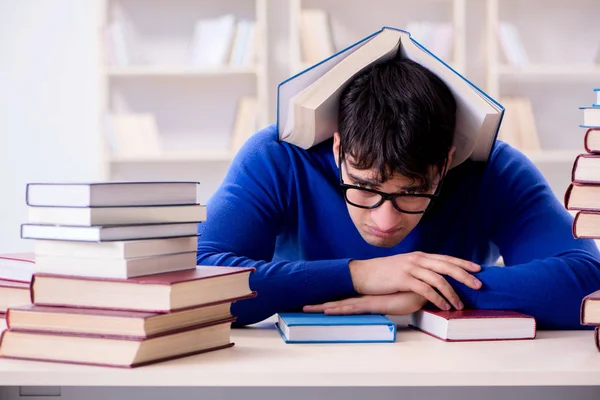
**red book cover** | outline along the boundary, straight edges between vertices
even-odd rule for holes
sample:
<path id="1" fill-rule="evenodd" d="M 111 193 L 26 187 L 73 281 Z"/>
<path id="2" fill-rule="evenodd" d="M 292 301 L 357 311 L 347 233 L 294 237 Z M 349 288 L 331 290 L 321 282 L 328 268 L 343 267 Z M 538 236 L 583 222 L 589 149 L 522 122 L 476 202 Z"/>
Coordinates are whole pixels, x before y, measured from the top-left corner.
<path id="1" fill-rule="evenodd" d="M 574 160 L 571 172 L 571 181 L 574 183 L 596 184 L 600 184 L 600 180 L 594 179 L 593 180 L 587 179 L 576 178 L 576 174 L 579 164 L 582 159 L 596 159 L 600 165 L 600 154 L 579 154 Z"/>
<path id="2" fill-rule="evenodd" d="M 595 150 L 590 148 L 589 145 L 589 136 L 595 131 L 600 131 L 600 129 L 596 128 L 590 128 L 586 130 L 584 137 L 584 147 L 587 152 L 591 154 L 599 154 L 600 150 Z"/>
<path id="3" fill-rule="evenodd" d="M 587 301 L 600 301 L 600 290 L 591 293 L 584 297 L 581 302 L 580 311 L 580 323 L 585 326 L 594 326 L 598 324 L 586 324 L 584 323 L 585 305 Z"/>
<path id="4" fill-rule="evenodd" d="M 469 341 L 485 341 L 534 339 L 537 333 L 536 322 L 533 317 L 515 311 L 503 310 L 456 310 L 446 311 L 430 309 L 425 309 L 413 314 L 413 319 L 410 325 L 414 328 L 430 335 L 438 339 L 450 342 Z M 503 337 L 499 335 L 492 337 L 477 336 L 475 332 L 468 338 L 455 339 L 443 337 L 442 332 L 437 332 L 422 321 L 427 314 L 436 316 L 446 321 L 471 319 L 492 319 L 515 318 L 532 320 L 532 333 L 531 337 Z"/>

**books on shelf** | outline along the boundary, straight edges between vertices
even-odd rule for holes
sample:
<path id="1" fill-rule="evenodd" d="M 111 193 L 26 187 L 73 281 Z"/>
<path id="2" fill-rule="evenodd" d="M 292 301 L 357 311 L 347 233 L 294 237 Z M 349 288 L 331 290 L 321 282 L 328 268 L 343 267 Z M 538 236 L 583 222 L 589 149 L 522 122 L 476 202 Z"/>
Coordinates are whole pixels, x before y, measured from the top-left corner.
<path id="1" fill-rule="evenodd" d="M 394 342 L 396 338 L 396 326 L 390 319 L 383 315 L 351 315 L 335 316 L 318 313 L 279 313 L 276 326 L 285 343 L 328 343 L 371 342 Z"/>
<path id="2" fill-rule="evenodd" d="M 512 311 L 496 310 L 459 310 L 445 311 L 424 309 L 411 314 L 411 326 L 444 341 L 467 341 L 533 339 L 536 337 L 536 322 L 533 317 Z"/>
<path id="3" fill-rule="evenodd" d="M 28 203 L 46 205 L 28 206 L 31 211 L 28 223 L 22 224 L 22 237 L 39 239 L 35 247 L 36 253 L 26 257 L 4 256 L 0 260 L 33 262 L 33 273 L 27 282 L 3 281 L 0 267 L 0 312 L 6 312 L 7 327 L 0 339 L 0 357 L 130 367 L 233 346 L 230 337 L 230 325 L 235 319 L 229 311 L 232 302 L 256 296 L 249 286 L 249 276 L 254 268 L 197 266 L 196 256 L 198 224 L 206 218 L 204 206 L 196 203 L 197 182 L 132 182 L 122 183 L 100 182 L 76 184 L 31 184 L 27 186 Z M 161 202 L 160 206 L 152 205 L 153 200 Z"/>
<path id="4" fill-rule="evenodd" d="M 396 57 L 408 58 L 428 68 L 447 84 L 457 100 L 457 119 L 454 143 L 456 150 L 453 159 L 453 166 L 460 164 L 469 157 L 476 160 L 487 160 L 497 135 L 504 110 L 502 106 L 420 44 L 413 40 L 408 32 L 389 27 L 385 27 L 356 43 L 279 84 L 277 95 L 277 126 L 280 139 L 304 148 L 308 148 L 331 137 L 337 129 L 337 114 L 339 98 L 342 91 L 353 77 L 369 65 Z"/>
<path id="5" fill-rule="evenodd" d="M 499 100 L 505 108 L 505 112 L 498 136 L 499 139 L 524 152 L 535 152 L 541 150 L 540 138 L 537 131 L 532 104 L 530 99 L 526 97 L 503 97 Z"/>
<path id="6" fill-rule="evenodd" d="M 517 27 L 512 22 L 503 21 L 499 23 L 497 32 L 500 46 L 508 64 L 518 66 L 522 66 L 528 64 L 529 62 L 528 56 L 520 37 Z"/>
<path id="7" fill-rule="evenodd" d="M 334 42 L 328 14 L 325 10 L 314 8 L 302 8 L 300 15 L 299 27 L 300 39 L 301 61 L 304 63 L 314 64 L 334 54 L 336 50 Z"/>
<path id="8" fill-rule="evenodd" d="M 239 150 L 248 138 L 258 130 L 258 102 L 256 98 L 251 96 L 244 96 L 239 100 L 236 115 L 234 123 L 230 146 L 231 151 L 235 153 Z"/>

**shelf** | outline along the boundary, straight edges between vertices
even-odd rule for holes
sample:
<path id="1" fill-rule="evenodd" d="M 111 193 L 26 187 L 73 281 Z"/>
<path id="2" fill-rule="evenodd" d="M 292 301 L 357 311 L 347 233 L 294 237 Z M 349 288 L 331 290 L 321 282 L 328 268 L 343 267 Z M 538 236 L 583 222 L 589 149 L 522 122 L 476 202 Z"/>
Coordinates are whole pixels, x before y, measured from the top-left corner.
<path id="1" fill-rule="evenodd" d="M 254 67 L 230 67 L 226 66 L 213 68 L 209 67 L 173 66 L 140 66 L 136 67 L 111 67 L 107 68 L 106 72 L 109 77 L 165 77 L 188 76 L 192 77 L 201 76 L 230 75 L 241 75 L 256 74 L 258 70 Z"/>
<path id="2" fill-rule="evenodd" d="M 546 150 L 535 152 L 523 152 L 532 162 L 537 163 L 572 163 L 575 159 L 578 154 L 585 152 L 583 149 L 581 151 L 577 150 Z"/>
<path id="3" fill-rule="evenodd" d="M 506 65 L 500 65 L 497 72 L 501 75 L 505 75 L 522 76 L 530 78 L 534 78 L 557 77 L 555 76 L 574 78 L 600 77 L 600 66 L 589 64 L 561 65 L 535 64 L 518 66 Z"/>
<path id="4" fill-rule="evenodd" d="M 110 162 L 115 163 L 152 163 L 175 162 L 194 162 L 217 161 L 221 161 L 228 162 L 232 160 L 234 155 L 232 152 L 225 150 L 217 150 L 219 151 L 193 152 L 169 152 L 160 154 L 152 155 L 118 156 L 113 156 L 110 158 Z"/>

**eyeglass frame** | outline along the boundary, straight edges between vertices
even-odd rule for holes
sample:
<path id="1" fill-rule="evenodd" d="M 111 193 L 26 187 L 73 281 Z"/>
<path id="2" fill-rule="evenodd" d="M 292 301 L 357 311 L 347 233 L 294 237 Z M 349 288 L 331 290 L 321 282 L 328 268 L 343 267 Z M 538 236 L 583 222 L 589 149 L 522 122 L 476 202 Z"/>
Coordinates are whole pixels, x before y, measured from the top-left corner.
<path id="1" fill-rule="evenodd" d="M 343 182 L 341 165 L 342 163 L 343 153 L 340 145 L 338 157 L 338 166 L 340 181 L 340 186 L 342 189 L 345 201 L 349 204 L 355 207 L 365 209 L 374 209 L 380 207 L 385 201 L 390 200 L 395 209 L 400 212 L 406 214 L 424 214 L 431 206 L 436 199 L 439 199 L 439 195 L 446 172 L 445 167 L 442 176 L 434 193 L 430 194 L 421 193 L 417 194 L 401 193 L 386 193 L 374 189 L 362 188 L 358 186 L 347 184 Z M 374 206 L 364 206 L 355 204 L 348 199 L 347 192 L 349 189 L 353 189 L 373 193 L 382 197 Z M 407 211 L 400 208 L 395 200 L 400 197 L 410 197 L 427 198 L 431 201 L 423 211 Z"/>

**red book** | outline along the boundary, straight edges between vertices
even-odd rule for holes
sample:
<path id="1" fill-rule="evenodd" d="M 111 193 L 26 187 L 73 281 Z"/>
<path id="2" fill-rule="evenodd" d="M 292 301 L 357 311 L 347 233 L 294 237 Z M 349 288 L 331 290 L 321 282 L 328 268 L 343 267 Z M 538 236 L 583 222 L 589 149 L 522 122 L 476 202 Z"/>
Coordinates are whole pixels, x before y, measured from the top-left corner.
<path id="1" fill-rule="evenodd" d="M 580 321 L 582 325 L 589 326 L 593 326 L 600 325 L 600 289 L 594 292 L 589 294 L 582 299 L 580 313 Z"/>
<path id="2" fill-rule="evenodd" d="M 497 340 L 534 339 L 536 335 L 536 322 L 533 317 L 513 311 L 497 310 L 472 310 L 452 311 L 422 310 L 412 314 L 411 326 L 444 341 L 472 341 Z"/>
<path id="3" fill-rule="evenodd" d="M 19 331 L 10 329 L 3 332 L 0 338 L 0 357 L 7 358 L 80 364 L 130 368 L 192 355 L 214 350 L 230 347 L 234 345 L 230 340 L 231 323 L 235 318 L 224 319 L 195 326 L 174 333 L 169 332 L 146 339 L 127 337 L 105 337 L 101 335 L 71 334 L 52 332 Z"/>
<path id="4" fill-rule="evenodd" d="M 583 183 L 600 184 L 600 170 L 597 168 L 600 167 L 600 154 L 579 154 L 574 160 L 571 172 L 571 180 L 575 183 Z"/>
<path id="5" fill-rule="evenodd" d="M 592 211 L 578 211 L 575 216 L 572 225 L 572 233 L 574 238 L 600 239 L 600 212 Z"/>
<path id="6" fill-rule="evenodd" d="M 594 339 L 596 346 L 597 349 L 600 353 L 600 327 L 595 327 L 594 332 Z"/>
<path id="7" fill-rule="evenodd" d="M 255 295 L 251 290 L 249 284 L 249 275 L 255 268 L 235 267 L 200 266 L 195 269 L 125 279 L 117 278 L 99 278 L 44 274 L 35 274 L 32 282 L 31 303 L 38 305 L 76 307 L 158 312 L 172 312 L 225 301 L 231 302 Z"/>
<path id="8" fill-rule="evenodd" d="M 35 270 L 35 258 L 34 253 L 12 253 L 8 254 L 0 254 L 0 279 L 5 280 L 29 283 Z"/>
<path id="9" fill-rule="evenodd" d="M 585 150 L 589 153 L 596 154 L 600 153 L 600 128 L 589 128 L 586 132 L 584 138 L 584 144 Z"/>
<path id="10" fill-rule="evenodd" d="M 11 307 L 30 304 L 30 283 L 5 280 L 0 280 L 0 312 L 4 313 Z"/>

